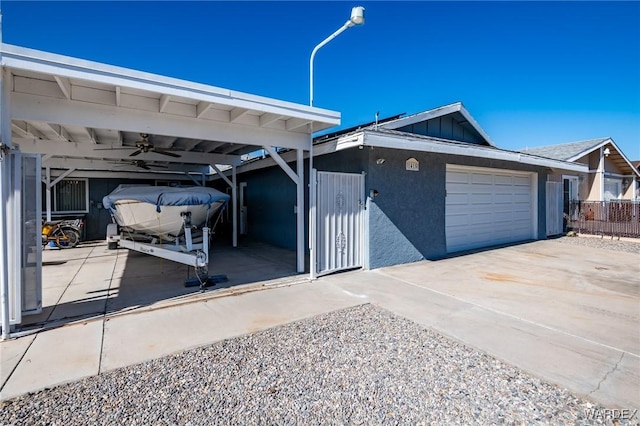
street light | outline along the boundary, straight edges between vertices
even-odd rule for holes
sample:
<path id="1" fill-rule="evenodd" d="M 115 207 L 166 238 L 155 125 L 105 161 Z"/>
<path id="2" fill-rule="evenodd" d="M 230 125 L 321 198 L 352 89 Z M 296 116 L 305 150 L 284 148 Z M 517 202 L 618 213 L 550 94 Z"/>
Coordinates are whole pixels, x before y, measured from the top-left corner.
<path id="1" fill-rule="evenodd" d="M 315 278 L 316 273 L 314 245 L 315 241 L 315 224 L 313 220 L 315 213 L 315 187 L 312 182 L 313 172 L 313 123 L 311 123 L 310 128 L 309 168 L 309 203 L 310 207 L 309 218 L 309 238 L 310 260 L 310 274 L 311 278 Z M 318 50 L 347 29 L 354 26 L 363 25 L 365 21 L 365 16 L 364 14 L 365 8 L 361 6 L 352 7 L 350 19 L 345 22 L 340 28 L 317 45 L 313 50 L 310 57 L 309 66 L 310 73 L 309 84 L 309 105 L 313 107 L 313 61 Z"/>
<path id="2" fill-rule="evenodd" d="M 313 61 L 318 50 L 340 34 L 347 29 L 354 26 L 363 25 L 365 21 L 364 11 L 366 10 L 361 6 L 357 6 L 352 8 L 350 19 L 346 21 L 344 25 L 316 46 L 313 50 L 310 57 L 310 101 L 309 99 L 310 106 L 313 106 Z"/>

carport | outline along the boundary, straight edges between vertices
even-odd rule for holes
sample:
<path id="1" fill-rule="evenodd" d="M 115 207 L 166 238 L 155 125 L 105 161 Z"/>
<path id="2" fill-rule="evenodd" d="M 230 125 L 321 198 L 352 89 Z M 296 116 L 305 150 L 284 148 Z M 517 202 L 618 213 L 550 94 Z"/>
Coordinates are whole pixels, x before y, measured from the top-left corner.
<path id="1" fill-rule="evenodd" d="M 194 184 L 201 184 L 221 177 L 231 189 L 233 218 L 233 247 L 238 243 L 238 186 L 236 168 L 244 158 L 261 149 L 269 153 L 296 185 L 297 272 L 304 272 L 304 152 L 311 149 L 311 131 L 318 131 L 340 124 L 340 113 L 181 80 L 5 44 L 0 51 L 2 70 L 0 74 L 1 153 L 0 170 L 0 228 L 3 237 L 0 243 L 2 306 L 2 338 L 8 338 L 11 325 L 20 323 L 22 315 L 37 312 L 41 307 L 33 296 L 41 285 L 41 247 L 38 226 L 28 226 L 40 221 L 40 181 L 45 183 L 47 220 L 51 213 L 50 188 L 61 179 L 68 177 L 116 177 L 124 179 L 185 179 Z M 296 151 L 296 170 L 292 169 L 278 154 L 280 148 Z"/>

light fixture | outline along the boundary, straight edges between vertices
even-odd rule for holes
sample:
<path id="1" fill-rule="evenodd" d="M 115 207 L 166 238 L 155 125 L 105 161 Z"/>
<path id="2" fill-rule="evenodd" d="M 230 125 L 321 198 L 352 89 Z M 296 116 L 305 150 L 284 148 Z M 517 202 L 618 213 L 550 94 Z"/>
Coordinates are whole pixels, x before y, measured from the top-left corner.
<path id="1" fill-rule="evenodd" d="M 363 25 L 365 21 L 364 11 L 365 11 L 364 7 L 360 6 L 357 6 L 352 8 L 350 20 L 349 19 L 348 25 L 349 27 L 357 25 Z"/>
<path id="2" fill-rule="evenodd" d="M 606 158 L 607 157 L 609 156 L 611 152 L 609 148 L 607 148 L 609 147 L 605 148 L 603 152 Z"/>
<path id="3" fill-rule="evenodd" d="M 376 160 L 376 164 L 380 165 L 385 163 L 386 160 L 383 158 L 379 158 Z"/>

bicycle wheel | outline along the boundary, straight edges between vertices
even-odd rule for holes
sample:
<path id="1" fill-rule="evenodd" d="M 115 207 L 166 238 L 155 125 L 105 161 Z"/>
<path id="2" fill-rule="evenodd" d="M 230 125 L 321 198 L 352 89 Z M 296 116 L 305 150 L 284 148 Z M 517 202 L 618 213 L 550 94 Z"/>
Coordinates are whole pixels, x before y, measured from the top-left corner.
<path id="1" fill-rule="evenodd" d="M 60 230 L 56 232 L 55 237 L 55 245 L 61 249 L 72 248 L 77 246 L 80 240 L 80 236 L 78 232 L 74 230 L 69 228 L 65 228 Z"/>

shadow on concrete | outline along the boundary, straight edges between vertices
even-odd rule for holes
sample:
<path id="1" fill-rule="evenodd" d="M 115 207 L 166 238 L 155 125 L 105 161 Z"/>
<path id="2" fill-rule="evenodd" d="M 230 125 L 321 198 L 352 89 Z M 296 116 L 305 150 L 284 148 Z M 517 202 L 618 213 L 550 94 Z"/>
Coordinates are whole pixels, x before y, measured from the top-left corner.
<path id="1" fill-rule="evenodd" d="M 99 316 L 151 306 L 202 293 L 200 287 L 184 287 L 185 280 L 195 276 L 192 267 L 126 249 L 108 250 L 104 241 L 85 242 L 74 249 L 62 250 L 46 250 L 43 254 L 43 308 L 41 314 L 26 316 L 19 331 L 58 326 Z M 242 240 L 237 247 L 215 242 L 210 252 L 209 273 L 213 275 L 225 275 L 229 280 L 207 288 L 203 291 L 209 293 L 251 284 L 261 285 L 276 281 L 293 281 L 306 279 L 306 275 L 296 273 L 296 252 L 249 240 Z"/>

